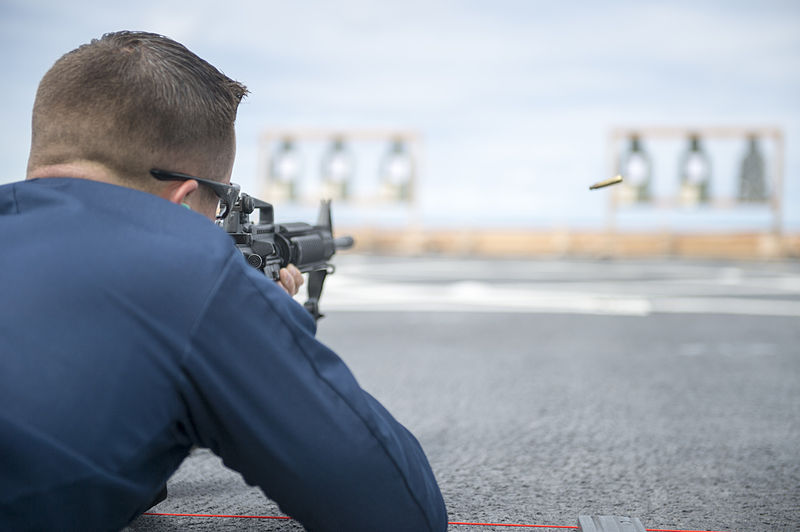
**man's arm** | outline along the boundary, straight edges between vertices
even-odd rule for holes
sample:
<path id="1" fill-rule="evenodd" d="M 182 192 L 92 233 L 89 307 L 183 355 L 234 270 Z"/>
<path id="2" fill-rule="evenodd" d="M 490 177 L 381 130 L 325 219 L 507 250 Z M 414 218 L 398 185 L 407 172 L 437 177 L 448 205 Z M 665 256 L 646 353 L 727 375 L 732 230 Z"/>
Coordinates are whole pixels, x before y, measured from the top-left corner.
<path id="1" fill-rule="evenodd" d="M 221 456 L 226 465 L 241 472 L 248 482 L 257 485 L 285 511 L 310 530 L 446 530 L 447 524 L 445 505 L 428 462 L 416 438 L 393 418 L 375 399 L 363 391 L 340 358 L 314 339 L 314 321 L 304 309 L 238 257 L 229 262 L 196 327 L 183 361 L 186 380 L 181 393 L 188 409 L 186 427 L 195 442 L 208 447 Z"/>

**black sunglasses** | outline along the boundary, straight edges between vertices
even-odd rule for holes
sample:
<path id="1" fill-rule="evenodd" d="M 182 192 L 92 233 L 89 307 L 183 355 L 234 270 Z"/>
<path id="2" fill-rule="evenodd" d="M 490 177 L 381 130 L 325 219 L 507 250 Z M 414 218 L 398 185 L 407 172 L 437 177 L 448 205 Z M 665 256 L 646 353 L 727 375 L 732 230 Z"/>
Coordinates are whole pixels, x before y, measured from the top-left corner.
<path id="1" fill-rule="evenodd" d="M 210 188 L 216 195 L 219 199 L 219 204 L 216 217 L 218 219 L 224 219 L 230 212 L 232 207 L 238 198 L 240 190 L 240 186 L 234 183 L 226 184 L 215 181 L 200 178 L 185 174 L 155 169 L 151 169 L 150 174 L 159 181 L 181 181 L 194 180 L 201 184 Z"/>

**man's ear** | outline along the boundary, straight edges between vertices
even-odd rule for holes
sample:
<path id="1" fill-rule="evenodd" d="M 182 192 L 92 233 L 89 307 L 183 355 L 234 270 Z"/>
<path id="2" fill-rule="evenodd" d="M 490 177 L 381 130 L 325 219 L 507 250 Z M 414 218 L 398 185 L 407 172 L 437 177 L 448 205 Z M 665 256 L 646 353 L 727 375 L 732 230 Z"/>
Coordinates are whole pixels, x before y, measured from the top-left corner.
<path id="1" fill-rule="evenodd" d="M 186 202 L 186 196 L 190 193 L 196 191 L 199 185 L 197 181 L 191 180 L 184 181 L 180 181 L 170 182 L 169 184 L 160 195 L 162 198 L 179 205 Z"/>

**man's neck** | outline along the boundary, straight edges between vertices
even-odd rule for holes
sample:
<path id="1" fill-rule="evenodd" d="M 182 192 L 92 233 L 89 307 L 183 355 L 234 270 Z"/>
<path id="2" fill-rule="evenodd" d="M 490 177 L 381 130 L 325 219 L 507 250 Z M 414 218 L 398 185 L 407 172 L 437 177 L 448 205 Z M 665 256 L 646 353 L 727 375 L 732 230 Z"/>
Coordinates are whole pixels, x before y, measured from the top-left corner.
<path id="1" fill-rule="evenodd" d="M 120 181 L 112 170 L 103 164 L 91 161 L 80 160 L 67 163 L 39 166 L 28 169 L 26 180 L 41 178 L 60 177 L 78 178 L 114 184 L 120 184 Z"/>

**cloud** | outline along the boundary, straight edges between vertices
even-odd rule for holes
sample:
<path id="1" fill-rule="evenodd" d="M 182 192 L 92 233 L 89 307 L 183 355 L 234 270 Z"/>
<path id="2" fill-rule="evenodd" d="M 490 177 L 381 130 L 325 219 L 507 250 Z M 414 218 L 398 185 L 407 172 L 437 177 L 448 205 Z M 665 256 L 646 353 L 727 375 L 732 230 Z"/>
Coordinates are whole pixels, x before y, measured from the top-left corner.
<path id="1" fill-rule="evenodd" d="M 605 171 L 605 139 L 609 127 L 620 124 L 779 123 L 792 135 L 800 135 L 800 41 L 800 5 L 795 2 L 674 1 L 667 3 L 633 2 L 539 2 L 500 0 L 493 2 L 436 1 L 376 2 L 367 0 L 288 2 L 247 0 L 229 6 L 210 1 L 65 4 L 54 0 L 6 0 L 2 5 L 3 65 L 11 65 L 11 83 L 25 83 L 4 90 L 5 99 L 18 101 L 18 94 L 32 92 L 45 68 L 63 52 L 103 32 L 121 28 L 147 29 L 172 36 L 253 90 L 241 111 L 237 171 L 255 181 L 258 132 L 265 126 L 395 126 L 423 131 L 428 159 L 425 178 L 431 190 L 458 184 L 478 192 L 488 171 L 499 184 L 541 183 L 555 202 L 567 203 L 571 191 Z M 27 117 L 7 101 L 4 115 L 12 120 L 10 137 L 27 126 Z M 786 168 L 792 177 L 800 173 L 800 154 L 791 146 Z M 25 168 L 17 148 L 4 158 Z M 789 183 L 793 203 L 800 206 L 800 188 Z"/>

